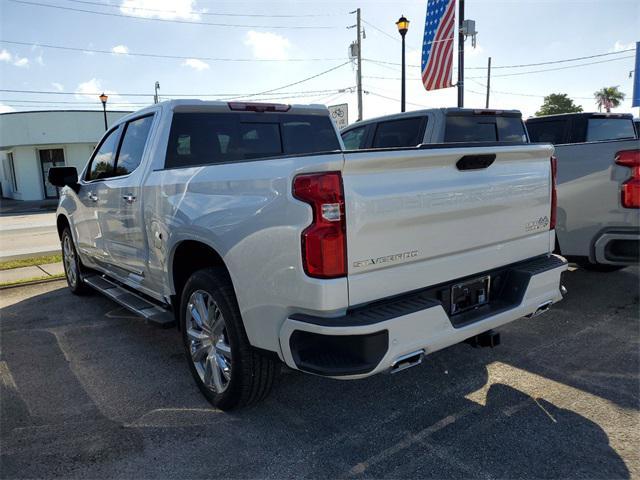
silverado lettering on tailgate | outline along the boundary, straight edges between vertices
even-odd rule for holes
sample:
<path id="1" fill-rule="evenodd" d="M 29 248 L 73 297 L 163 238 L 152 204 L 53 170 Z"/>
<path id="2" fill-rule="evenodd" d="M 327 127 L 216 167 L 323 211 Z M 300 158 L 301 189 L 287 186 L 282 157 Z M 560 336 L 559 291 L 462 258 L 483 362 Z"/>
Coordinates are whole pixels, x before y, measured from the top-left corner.
<path id="1" fill-rule="evenodd" d="M 378 264 L 395 262 L 419 256 L 417 250 L 412 250 L 414 251 L 409 251 L 385 256 L 357 261 L 353 262 L 353 268 L 359 268 L 371 265 L 376 265 Z"/>

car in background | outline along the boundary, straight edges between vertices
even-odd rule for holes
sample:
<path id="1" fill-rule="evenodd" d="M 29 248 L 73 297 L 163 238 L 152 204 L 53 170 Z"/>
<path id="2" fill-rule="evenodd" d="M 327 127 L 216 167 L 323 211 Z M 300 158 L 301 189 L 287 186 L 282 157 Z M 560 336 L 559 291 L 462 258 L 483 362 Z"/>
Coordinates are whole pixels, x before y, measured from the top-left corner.
<path id="1" fill-rule="evenodd" d="M 632 115 L 628 114 L 596 113 L 572 113 L 530 118 L 525 122 L 531 142 L 550 143 L 554 145 L 557 160 L 558 202 L 557 237 L 557 251 L 585 268 L 602 271 L 613 271 L 639 262 L 640 230 L 640 146 Z"/>
<path id="2" fill-rule="evenodd" d="M 634 124 L 636 132 L 637 137 L 640 138 L 640 118 L 634 118 Z"/>
<path id="3" fill-rule="evenodd" d="M 414 147 L 421 144 L 427 144 L 495 142 L 522 144 L 529 143 L 521 112 L 516 110 L 467 109 L 461 108 L 440 108 L 407 112 L 375 118 L 353 124 L 340 131 L 346 150 L 409 147 Z"/>

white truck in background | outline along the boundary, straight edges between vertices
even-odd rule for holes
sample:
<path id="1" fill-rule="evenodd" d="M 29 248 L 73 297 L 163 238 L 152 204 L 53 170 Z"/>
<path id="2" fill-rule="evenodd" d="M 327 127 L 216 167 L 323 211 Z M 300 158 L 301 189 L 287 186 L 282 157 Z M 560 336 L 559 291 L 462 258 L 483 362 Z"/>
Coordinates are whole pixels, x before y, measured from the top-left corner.
<path id="1" fill-rule="evenodd" d="M 104 135 L 82 173 L 69 166 L 50 169 L 49 182 L 62 188 L 57 218 L 67 280 L 72 293 L 82 294 L 90 286 L 152 322 L 166 325 L 178 321 L 190 371 L 204 396 L 218 408 L 228 409 L 256 402 L 269 393 L 280 362 L 300 371 L 341 379 L 355 379 L 387 371 L 396 372 L 420 363 L 423 356 L 467 339 L 483 346 L 498 342 L 493 329 L 520 318 L 537 315 L 562 298 L 560 282 L 567 261 L 552 253 L 555 243 L 555 188 L 550 145 L 531 145 L 523 141 L 346 151 L 325 107 L 180 100 L 160 103 L 124 117 Z"/>

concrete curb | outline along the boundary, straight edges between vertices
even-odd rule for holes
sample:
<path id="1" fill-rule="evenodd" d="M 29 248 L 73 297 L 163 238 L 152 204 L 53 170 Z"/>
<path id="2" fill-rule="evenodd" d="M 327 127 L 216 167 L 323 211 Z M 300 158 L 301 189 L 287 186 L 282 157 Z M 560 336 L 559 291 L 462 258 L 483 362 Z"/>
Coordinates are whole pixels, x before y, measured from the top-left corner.
<path id="1" fill-rule="evenodd" d="M 55 249 L 45 250 L 33 252 L 25 253 L 19 253 L 7 255 L 0 255 L 0 262 L 10 261 L 17 260 L 39 257 L 55 255 L 62 253 L 61 252 L 60 246 Z"/>
<path id="2" fill-rule="evenodd" d="M 0 291 L 8 289 L 16 288 L 44 283 L 47 283 L 56 281 L 65 280 L 65 276 L 56 276 L 54 277 L 43 277 L 42 279 L 38 279 L 26 282 L 18 283 L 13 284 L 9 285 L 0 286 Z"/>

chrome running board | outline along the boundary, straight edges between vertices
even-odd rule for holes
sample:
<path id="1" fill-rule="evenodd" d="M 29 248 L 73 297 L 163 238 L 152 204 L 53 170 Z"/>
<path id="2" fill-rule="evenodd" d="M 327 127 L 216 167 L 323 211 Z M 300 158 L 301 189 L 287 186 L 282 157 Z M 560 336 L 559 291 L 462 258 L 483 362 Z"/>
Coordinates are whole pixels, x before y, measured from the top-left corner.
<path id="1" fill-rule="evenodd" d="M 82 279 L 85 283 L 104 295 L 130 311 L 144 318 L 146 322 L 165 328 L 170 327 L 176 324 L 174 315 L 171 311 L 159 304 L 153 302 L 137 294 L 116 282 L 102 275 L 95 274 L 86 276 Z"/>

